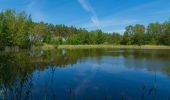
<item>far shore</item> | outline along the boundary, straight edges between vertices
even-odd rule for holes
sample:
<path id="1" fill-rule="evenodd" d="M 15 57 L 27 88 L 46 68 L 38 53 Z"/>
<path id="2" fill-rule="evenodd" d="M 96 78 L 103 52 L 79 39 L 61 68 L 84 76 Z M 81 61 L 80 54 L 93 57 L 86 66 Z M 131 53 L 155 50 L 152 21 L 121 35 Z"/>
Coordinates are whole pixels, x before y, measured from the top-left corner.
<path id="1" fill-rule="evenodd" d="M 156 45 L 144 45 L 140 46 L 136 45 L 103 45 L 105 44 L 101 45 L 55 45 L 45 44 L 42 46 L 37 46 L 39 47 L 34 46 L 30 49 L 35 49 L 39 50 L 39 49 L 43 50 L 47 50 L 60 49 L 74 49 L 72 50 L 77 49 L 134 49 L 149 50 L 170 50 L 170 46 Z M 19 47 L 11 47 L 13 48 L 7 47 L 4 51 L 7 52 L 14 51 L 19 52 L 21 50 L 23 50 L 18 48 Z M 4 52 L 2 51 L 4 50 L 0 50 L 0 52 Z"/>
<path id="2" fill-rule="evenodd" d="M 170 50 L 170 46 L 155 45 L 144 45 L 140 46 L 134 45 L 60 45 L 56 46 L 52 45 L 45 45 L 41 48 L 46 49 L 52 49 L 56 48 L 61 49 L 165 49 Z"/>

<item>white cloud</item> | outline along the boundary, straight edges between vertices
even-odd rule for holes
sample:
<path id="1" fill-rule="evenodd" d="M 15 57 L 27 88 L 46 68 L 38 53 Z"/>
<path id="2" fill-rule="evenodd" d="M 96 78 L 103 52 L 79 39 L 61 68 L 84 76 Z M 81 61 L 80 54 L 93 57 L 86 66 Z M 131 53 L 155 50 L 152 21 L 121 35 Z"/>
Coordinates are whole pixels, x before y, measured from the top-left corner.
<path id="1" fill-rule="evenodd" d="M 86 11 L 91 12 L 93 13 L 94 11 L 92 7 L 91 6 L 88 1 L 84 0 L 78 0 L 81 5 Z"/>
<path id="2" fill-rule="evenodd" d="M 120 19 L 113 16 L 111 17 L 106 17 L 102 19 L 99 20 L 98 16 L 97 16 L 95 11 L 93 7 L 92 7 L 88 1 L 89 0 L 78 0 L 81 5 L 85 11 L 90 12 L 88 13 L 92 14 L 91 18 L 91 22 L 87 23 L 83 23 L 81 27 L 83 27 L 89 29 L 96 29 L 96 27 L 101 29 L 109 27 L 125 25 L 132 24 L 136 23 L 138 20 L 134 19 Z M 124 29 L 121 29 L 120 31 L 120 29 L 116 32 L 123 32 Z"/>
<path id="3" fill-rule="evenodd" d="M 133 25 L 140 22 L 140 20 L 136 19 L 129 19 L 117 18 L 113 17 L 115 18 L 111 18 L 105 19 L 106 18 L 100 19 L 100 29 L 101 29 L 105 32 L 111 33 L 113 32 L 117 32 L 122 34 L 123 32 L 124 34 L 125 28 L 124 30 L 125 26 L 132 25 Z M 82 27 L 85 28 L 89 30 L 95 30 L 96 28 L 96 24 L 90 22 L 88 23 L 83 22 L 79 24 L 81 28 Z M 95 23 L 95 18 L 94 21 Z"/>
<path id="4" fill-rule="evenodd" d="M 100 23 L 97 17 L 98 16 L 92 16 L 91 19 L 92 23 L 96 26 L 97 26 L 98 29 L 100 27 Z"/>
<path id="5" fill-rule="evenodd" d="M 94 27 L 100 28 L 100 22 L 98 16 L 97 16 L 95 11 L 88 1 L 89 0 L 78 0 L 81 5 L 84 9 L 85 10 L 91 14 L 92 14 L 91 18 L 91 22 L 96 26 Z"/>
<path id="6" fill-rule="evenodd" d="M 100 20 L 100 27 L 103 28 L 112 26 L 125 25 L 132 24 L 138 21 L 139 20 L 133 19 L 102 19 L 104 20 Z M 82 27 L 89 28 L 94 28 L 95 26 L 95 24 L 93 23 L 88 23 L 86 24 Z"/>

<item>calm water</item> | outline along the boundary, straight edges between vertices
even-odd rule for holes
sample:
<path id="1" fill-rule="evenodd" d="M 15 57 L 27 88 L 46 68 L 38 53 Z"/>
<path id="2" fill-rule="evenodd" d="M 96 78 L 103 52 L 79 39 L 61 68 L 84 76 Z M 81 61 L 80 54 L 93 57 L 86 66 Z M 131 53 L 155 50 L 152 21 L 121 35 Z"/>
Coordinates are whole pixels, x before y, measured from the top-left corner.
<path id="1" fill-rule="evenodd" d="M 39 51 L 7 52 L 8 53 L 0 52 L 0 99 L 13 100 L 25 100 L 23 99 L 44 100 L 46 99 L 51 100 L 116 100 L 170 100 L 170 51 L 166 50 L 122 50 L 102 49 L 80 50 L 66 50 L 62 50 L 44 51 Z"/>

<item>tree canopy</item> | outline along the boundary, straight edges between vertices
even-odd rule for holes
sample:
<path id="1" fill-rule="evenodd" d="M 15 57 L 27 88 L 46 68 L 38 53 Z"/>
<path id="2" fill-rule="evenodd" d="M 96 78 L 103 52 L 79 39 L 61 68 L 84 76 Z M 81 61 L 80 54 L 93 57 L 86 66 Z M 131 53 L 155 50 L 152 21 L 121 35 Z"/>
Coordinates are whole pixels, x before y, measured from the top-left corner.
<path id="1" fill-rule="evenodd" d="M 170 45 L 170 21 L 166 21 L 163 23 L 151 23 L 147 26 L 142 25 L 138 24 L 134 25 L 130 25 L 125 28 L 125 30 L 124 34 L 117 33 L 113 32 L 114 33 L 109 33 L 103 32 L 103 31 L 98 29 L 98 30 L 89 31 L 83 28 L 77 28 L 72 26 L 60 25 L 56 25 L 43 22 L 33 22 L 31 18 L 32 17 L 25 14 L 27 13 L 23 12 L 19 12 L 19 13 L 13 10 L 9 9 L 1 12 L 0 13 L 0 49 L 7 47 L 29 48 L 34 45 L 36 46 L 39 45 L 43 45 L 43 43 L 52 44 L 72 44 L 76 45 L 81 44 L 108 44 L 121 45 L 119 44 L 128 45 L 143 45 L 147 44 L 158 45 Z"/>

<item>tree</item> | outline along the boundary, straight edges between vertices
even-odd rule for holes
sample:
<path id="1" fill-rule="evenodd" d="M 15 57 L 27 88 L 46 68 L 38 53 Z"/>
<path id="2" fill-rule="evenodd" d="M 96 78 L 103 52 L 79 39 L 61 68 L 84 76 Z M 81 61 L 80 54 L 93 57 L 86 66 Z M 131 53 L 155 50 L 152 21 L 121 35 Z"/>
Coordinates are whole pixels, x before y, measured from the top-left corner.
<path id="1" fill-rule="evenodd" d="M 104 36 L 102 31 L 101 30 L 97 30 L 95 31 L 96 37 L 96 44 L 100 44 L 104 43 Z"/>
<path id="2" fill-rule="evenodd" d="M 134 26 L 130 25 L 126 27 L 125 30 L 122 41 L 121 40 L 121 44 L 126 45 L 128 45 L 132 43 L 131 39 L 133 34 L 134 34 L 133 27 Z"/>
<path id="3" fill-rule="evenodd" d="M 144 44 L 144 37 L 145 29 L 144 25 L 140 25 L 138 24 L 134 26 L 133 29 L 132 43 L 135 44 L 139 45 L 139 46 L 143 44 Z"/>
<path id="4" fill-rule="evenodd" d="M 163 33 L 159 36 L 159 40 L 160 44 L 166 45 L 170 45 L 170 21 L 167 21 L 163 23 Z"/>
<path id="5" fill-rule="evenodd" d="M 145 35 L 145 40 L 146 44 L 159 44 L 159 38 L 162 33 L 162 25 L 159 23 L 150 23 L 147 27 L 147 31 Z"/>
<path id="6" fill-rule="evenodd" d="M 52 40 L 52 33 L 49 32 L 45 34 L 44 37 L 44 42 L 50 44 Z"/>
<path id="7" fill-rule="evenodd" d="M 0 40 L 1 48 L 5 48 L 7 46 L 12 47 L 17 46 L 22 48 L 26 48 L 30 47 L 30 41 L 29 36 L 31 33 L 31 29 L 33 28 L 32 25 L 32 21 L 30 17 L 31 16 L 27 17 L 27 16 L 24 12 L 16 13 L 15 11 L 11 10 L 6 10 L 0 13 Z"/>
<path id="8" fill-rule="evenodd" d="M 123 38 L 121 42 L 121 44 L 125 45 L 129 45 L 130 43 L 130 38 L 128 32 L 125 32 L 123 36 Z"/>
<path id="9" fill-rule="evenodd" d="M 133 26 L 131 25 L 127 26 L 123 35 L 122 35 L 118 33 L 106 33 L 101 31 L 103 30 L 99 30 L 89 31 L 83 28 L 78 28 L 71 26 L 50 24 L 42 22 L 33 22 L 30 15 L 28 17 L 25 12 L 20 12 L 18 13 L 13 10 L 8 9 L 1 12 L 0 13 L 0 49 L 4 49 L 6 47 L 14 47 L 25 48 L 29 48 L 34 45 L 37 46 L 45 44 L 43 43 L 52 44 L 64 44 L 62 43 L 71 44 L 113 44 L 120 45 L 118 44 L 129 45 L 140 45 L 147 44 L 166 45 L 170 45 L 170 21 L 167 21 L 163 23 L 151 23 L 147 26 L 146 30 L 144 26 L 139 24 Z"/>

